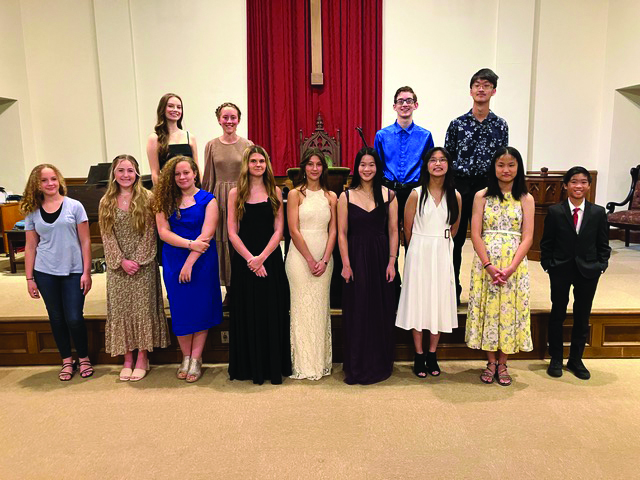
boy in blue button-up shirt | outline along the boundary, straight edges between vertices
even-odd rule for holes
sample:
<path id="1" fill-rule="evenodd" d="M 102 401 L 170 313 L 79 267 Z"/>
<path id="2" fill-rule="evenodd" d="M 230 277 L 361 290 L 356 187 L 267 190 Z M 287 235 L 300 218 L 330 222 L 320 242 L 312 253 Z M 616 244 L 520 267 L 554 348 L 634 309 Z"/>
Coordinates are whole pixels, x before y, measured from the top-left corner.
<path id="1" fill-rule="evenodd" d="M 418 107 L 417 97 L 412 88 L 404 85 L 395 92 L 393 109 L 397 114 L 397 119 L 395 123 L 378 131 L 375 137 L 374 146 L 384 164 L 383 184 L 395 192 L 398 203 L 398 217 L 399 231 L 402 232 L 401 226 L 404 219 L 404 207 L 412 189 L 418 186 L 422 164 L 422 154 L 435 146 L 431 132 L 413 123 L 413 113 Z"/>

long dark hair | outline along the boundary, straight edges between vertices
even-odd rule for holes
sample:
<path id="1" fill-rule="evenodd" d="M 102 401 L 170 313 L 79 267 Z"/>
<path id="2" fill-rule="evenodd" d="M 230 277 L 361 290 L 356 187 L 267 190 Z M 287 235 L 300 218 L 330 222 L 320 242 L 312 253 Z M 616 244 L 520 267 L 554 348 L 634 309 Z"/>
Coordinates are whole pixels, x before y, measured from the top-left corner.
<path id="1" fill-rule="evenodd" d="M 430 174 L 428 168 L 429 161 L 432 155 L 437 152 L 441 152 L 446 158 L 448 167 L 444 179 L 443 187 L 447 205 L 448 214 L 447 221 L 452 226 L 457 220 L 459 213 L 459 208 L 457 200 L 454 182 L 453 164 L 451 156 L 447 150 L 443 147 L 435 147 L 423 153 L 422 160 L 422 164 L 420 176 L 420 186 L 422 187 L 419 202 L 419 210 L 422 212 L 429 193 L 428 189 L 430 178 Z"/>
<path id="2" fill-rule="evenodd" d="M 384 203 L 382 192 L 383 165 L 377 152 L 373 147 L 363 147 L 357 154 L 355 158 L 353 175 L 351 184 L 350 185 L 350 189 L 355 189 L 361 185 L 361 178 L 359 172 L 359 166 L 363 157 L 368 154 L 373 157 L 376 165 L 376 173 L 373 179 L 373 193 L 375 205 L 376 207 Z"/>
<path id="3" fill-rule="evenodd" d="M 179 95 L 172 93 L 167 93 L 162 96 L 158 104 L 157 111 L 157 118 L 154 130 L 158 137 L 158 158 L 160 159 L 166 157 L 169 147 L 169 133 L 166 116 L 166 108 L 169 100 L 174 97 L 179 100 L 182 108 L 182 113 L 177 122 L 177 127 L 182 131 L 182 122 L 184 114 L 184 106 L 181 98 Z"/>
<path id="4" fill-rule="evenodd" d="M 518 200 L 528 192 L 525 180 L 525 171 L 522 156 L 516 148 L 509 146 L 504 146 L 497 149 L 492 158 L 491 165 L 488 173 L 486 197 L 498 197 L 502 203 L 504 200 L 504 195 L 501 191 L 496 173 L 496 163 L 499 158 L 506 154 L 513 156 L 518 163 L 516 176 L 513 181 L 511 192 L 514 199 Z"/>
<path id="5" fill-rule="evenodd" d="M 322 164 L 322 172 L 319 180 L 319 184 L 322 190 L 326 192 L 329 191 L 328 182 L 328 165 L 324 154 L 319 148 L 311 148 L 306 150 L 300 163 L 298 175 L 295 182 L 295 187 L 299 187 L 302 194 L 306 196 L 305 191 L 307 187 L 306 167 L 313 156 L 317 156 Z"/>

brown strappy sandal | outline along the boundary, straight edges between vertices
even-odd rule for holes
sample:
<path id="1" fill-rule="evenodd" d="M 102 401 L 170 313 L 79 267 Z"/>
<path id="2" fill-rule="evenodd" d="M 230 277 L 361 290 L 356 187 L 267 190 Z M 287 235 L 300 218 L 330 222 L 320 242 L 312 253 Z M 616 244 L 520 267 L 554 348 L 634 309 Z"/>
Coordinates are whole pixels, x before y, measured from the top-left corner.
<path id="1" fill-rule="evenodd" d="M 507 368 L 507 363 L 503 364 L 497 363 L 497 369 L 495 375 L 498 384 L 502 386 L 510 386 L 512 383 L 512 378 L 509 374 Z M 505 368 L 500 373 L 500 369 L 501 366 Z"/>
<path id="2" fill-rule="evenodd" d="M 480 378 L 483 383 L 487 384 L 491 384 L 494 382 L 494 378 L 496 374 L 497 370 L 497 365 L 495 362 L 487 362 L 487 368 L 481 373 Z M 496 370 L 491 371 L 490 366 L 493 365 L 496 369 Z"/>

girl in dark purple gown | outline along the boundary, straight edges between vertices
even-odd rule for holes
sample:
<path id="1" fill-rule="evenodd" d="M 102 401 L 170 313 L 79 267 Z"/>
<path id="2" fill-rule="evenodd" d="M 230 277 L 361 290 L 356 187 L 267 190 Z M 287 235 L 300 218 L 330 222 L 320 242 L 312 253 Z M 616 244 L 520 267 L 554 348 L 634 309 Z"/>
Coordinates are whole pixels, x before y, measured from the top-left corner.
<path id="1" fill-rule="evenodd" d="M 398 248 L 397 205 L 394 192 L 381 185 L 383 167 L 376 151 L 372 148 L 363 148 L 356 156 L 351 187 L 341 195 L 338 206 L 339 246 L 343 265 L 342 276 L 345 281 L 343 295 L 343 333 L 345 382 L 349 384 L 370 384 L 386 380 L 392 373 L 394 356 L 394 330 L 396 299 L 393 281 L 396 275 L 395 266 Z"/>

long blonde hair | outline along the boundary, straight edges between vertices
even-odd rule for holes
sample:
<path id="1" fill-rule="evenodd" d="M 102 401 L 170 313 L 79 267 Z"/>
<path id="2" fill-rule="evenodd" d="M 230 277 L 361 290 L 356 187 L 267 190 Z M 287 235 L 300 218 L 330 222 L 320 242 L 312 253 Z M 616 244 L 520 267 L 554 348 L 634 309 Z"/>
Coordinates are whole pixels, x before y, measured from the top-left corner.
<path id="1" fill-rule="evenodd" d="M 184 106 L 181 97 L 173 93 L 167 93 L 161 97 L 157 109 L 157 121 L 154 130 L 158 138 L 158 158 L 164 158 L 168 151 L 169 139 L 169 133 L 166 116 L 166 107 L 170 98 L 174 97 L 181 101 L 180 102 L 182 107 L 182 113 L 180 118 L 177 123 L 178 128 L 182 130 L 182 122 L 184 115 Z"/>
<path id="2" fill-rule="evenodd" d="M 37 210 L 41 207 L 44 196 L 40 188 L 41 180 L 41 173 L 44 168 L 48 168 L 53 170 L 58 179 L 59 185 L 59 192 L 62 196 L 66 196 L 67 192 L 66 183 L 64 178 L 58 168 L 51 164 L 44 163 L 36 166 L 32 170 L 27 181 L 21 202 L 19 207 L 21 212 L 25 216 Z"/>
<path id="3" fill-rule="evenodd" d="M 275 180 L 269 156 L 263 147 L 256 145 L 251 145 L 244 150 L 241 168 L 237 184 L 237 195 L 235 207 L 236 209 L 236 217 L 239 222 L 242 218 L 245 211 L 245 204 L 248 199 L 250 193 L 249 174 L 249 159 L 252 154 L 257 153 L 265 157 L 266 163 L 266 168 L 262 177 L 274 215 L 276 218 L 281 203 L 277 196 Z"/>
<path id="4" fill-rule="evenodd" d="M 99 225 L 102 232 L 108 233 L 112 233 L 115 220 L 117 205 L 117 196 L 120 192 L 120 187 L 115 178 L 115 171 L 121 162 L 125 161 L 129 161 L 135 169 L 136 178 L 132 187 L 132 195 L 129 210 L 133 227 L 138 233 L 143 234 L 150 213 L 149 202 L 150 192 L 141 185 L 139 165 L 136 159 L 130 155 L 124 154 L 116 157 L 112 162 L 109 174 L 109 182 L 107 190 L 100 202 L 99 207 Z"/>
<path id="5" fill-rule="evenodd" d="M 175 170 L 177 164 L 184 161 L 189 163 L 193 172 L 196 174 L 195 185 L 197 188 L 201 188 L 200 172 L 197 163 L 190 157 L 179 155 L 170 159 L 160 172 L 158 181 L 153 190 L 152 210 L 154 214 L 163 213 L 168 220 L 175 211 L 177 216 L 180 219 L 180 212 L 178 207 L 182 193 L 175 180 Z"/>

